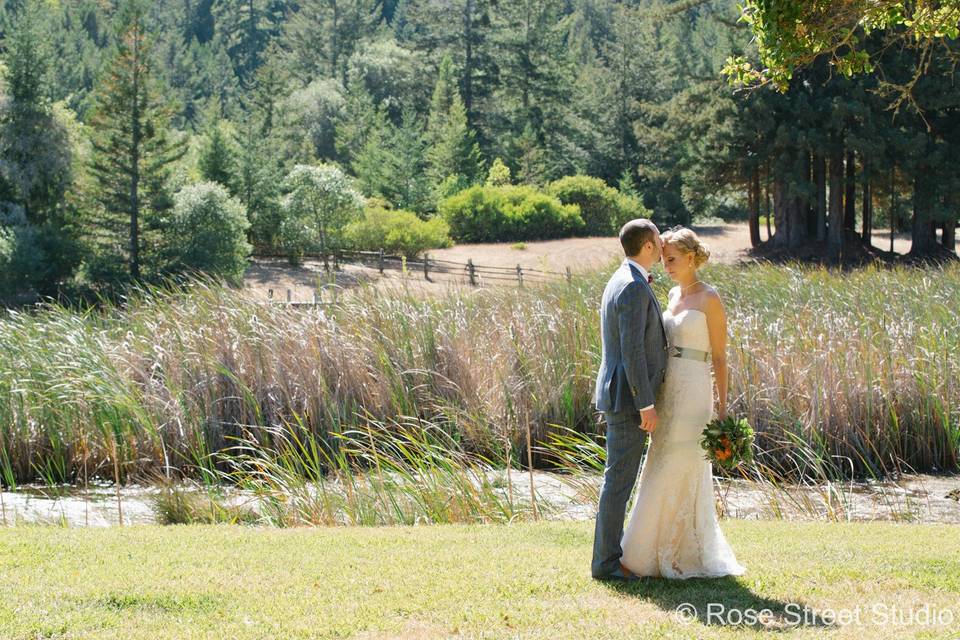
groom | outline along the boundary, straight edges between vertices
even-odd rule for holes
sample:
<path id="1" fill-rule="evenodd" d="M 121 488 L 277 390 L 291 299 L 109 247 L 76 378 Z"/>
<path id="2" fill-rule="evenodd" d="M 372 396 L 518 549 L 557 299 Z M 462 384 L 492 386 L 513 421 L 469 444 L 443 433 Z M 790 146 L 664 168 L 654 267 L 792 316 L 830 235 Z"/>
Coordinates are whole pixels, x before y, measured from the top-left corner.
<path id="1" fill-rule="evenodd" d="M 604 291 L 600 309 L 602 345 L 602 359 L 596 383 L 594 401 L 598 410 L 604 412 L 606 424 L 606 462 L 596 522 L 591 572 L 594 578 L 632 579 L 636 577 L 620 563 L 622 535 L 626 506 L 636 480 L 648 433 L 656 429 L 657 417 L 654 401 L 666 369 L 666 338 L 660 308 L 651 286 L 650 270 L 661 258 L 661 243 L 658 228 L 648 219 L 635 219 L 624 225 L 620 232 L 620 241 L 626 257 L 620 268 L 611 277 Z"/>

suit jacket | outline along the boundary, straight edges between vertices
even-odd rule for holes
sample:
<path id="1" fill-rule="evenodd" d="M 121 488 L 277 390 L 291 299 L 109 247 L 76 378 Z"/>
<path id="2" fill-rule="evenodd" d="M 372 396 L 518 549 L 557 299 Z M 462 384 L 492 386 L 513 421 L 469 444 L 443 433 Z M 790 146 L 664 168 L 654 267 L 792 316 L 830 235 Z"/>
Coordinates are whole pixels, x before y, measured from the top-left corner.
<path id="1" fill-rule="evenodd" d="M 661 309 L 650 286 L 637 269 L 625 261 L 611 277 L 604 290 L 600 310 L 602 349 L 602 359 L 595 387 L 594 402 L 598 410 L 617 413 L 638 411 L 654 403 L 665 374 L 667 358 L 667 344 Z"/>

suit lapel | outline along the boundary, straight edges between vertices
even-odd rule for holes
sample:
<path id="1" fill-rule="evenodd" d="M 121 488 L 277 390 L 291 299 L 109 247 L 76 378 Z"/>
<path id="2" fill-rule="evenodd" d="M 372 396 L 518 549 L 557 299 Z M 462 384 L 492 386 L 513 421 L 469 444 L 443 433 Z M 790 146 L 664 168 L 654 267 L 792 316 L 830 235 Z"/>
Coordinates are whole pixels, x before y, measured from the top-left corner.
<path id="1" fill-rule="evenodd" d="M 648 290 L 657 310 L 657 315 L 664 336 L 666 336 L 665 327 L 663 323 L 663 316 L 661 307 L 653 290 L 650 284 L 634 266 L 630 262 L 625 259 L 623 265 L 627 266 L 631 275 L 635 281 L 641 282 Z"/>

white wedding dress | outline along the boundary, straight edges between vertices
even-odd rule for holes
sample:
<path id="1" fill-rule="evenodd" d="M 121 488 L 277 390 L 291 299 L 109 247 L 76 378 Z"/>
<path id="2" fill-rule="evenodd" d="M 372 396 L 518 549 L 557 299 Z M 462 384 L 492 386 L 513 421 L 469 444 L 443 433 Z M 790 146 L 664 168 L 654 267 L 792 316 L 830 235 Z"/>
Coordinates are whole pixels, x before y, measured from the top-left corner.
<path id="1" fill-rule="evenodd" d="M 693 577 L 714 577 L 743 574 L 747 569 L 738 563 L 718 524 L 712 482 L 712 467 L 699 444 L 702 430 L 713 417 L 713 391 L 710 363 L 687 358 L 669 357 L 665 377 L 657 398 L 658 425 L 651 435 L 646 457 L 640 473 L 636 498 L 621 541 L 623 565 L 638 575 L 683 579 Z M 700 310 L 686 309 L 673 316 L 668 310 L 663 317 L 669 345 L 689 348 L 707 352 L 710 348 L 706 316 Z"/>

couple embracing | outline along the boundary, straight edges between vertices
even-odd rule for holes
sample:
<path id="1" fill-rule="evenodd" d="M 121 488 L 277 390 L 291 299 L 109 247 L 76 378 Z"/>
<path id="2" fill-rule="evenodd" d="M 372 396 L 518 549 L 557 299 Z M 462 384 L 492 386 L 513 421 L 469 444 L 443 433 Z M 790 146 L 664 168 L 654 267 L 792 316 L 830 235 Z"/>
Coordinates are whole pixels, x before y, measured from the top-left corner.
<path id="1" fill-rule="evenodd" d="M 726 343 L 727 331 L 724 310 L 717 292 L 698 278 L 698 270 L 710 255 L 693 231 L 679 226 L 662 235 L 650 220 L 638 219 L 625 224 L 619 235 L 626 258 L 605 287 L 601 303 L 602 359 L 593 401 L 605 417 L 607 456 L 596 523 L 591 571 L 594 578 L 631 580 L 646 576 L 680 579 L 744 574 L 746 568 L 738 563 L 719 526 L 714 503 L 711 466 L 699 444 L 701 432 L 714 416 L 725 417 L 727 389 Z M 651 268 L 662 259 L 665 271 L 676 284 L 670 292 L 666 310 L 662 311 L 651 286 Z M 628 523 L 624 529 L 626 506 L 639 474 L 639 485 Z M 714 381 L 717 389 L 717 410 L 714 414 Z M 643 453 L 649 433 L 650 442 L 645 459 Z"/>

